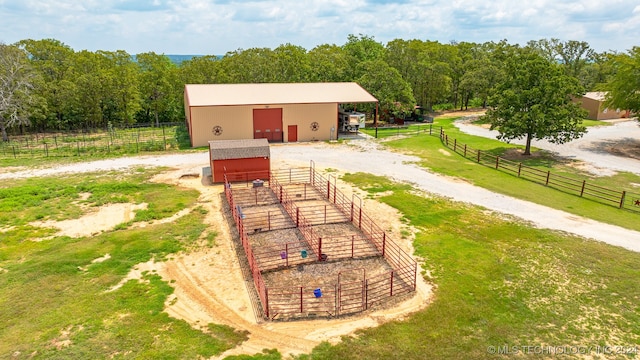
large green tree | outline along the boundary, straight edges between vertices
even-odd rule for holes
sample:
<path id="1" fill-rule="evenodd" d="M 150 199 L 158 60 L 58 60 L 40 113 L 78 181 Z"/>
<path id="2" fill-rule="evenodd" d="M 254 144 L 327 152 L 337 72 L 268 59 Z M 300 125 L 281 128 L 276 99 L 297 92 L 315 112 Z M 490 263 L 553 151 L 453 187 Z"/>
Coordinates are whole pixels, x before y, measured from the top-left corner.
<path id="1" fill-rule="evenodd" d="M 179 71 L 179 78 L 183 85 L 186 84 L 203 84 L 224 83 L 226 79 L 221 70 L 221 60 L 218 56 L 212 55 L 208 55 L 204 56 L 194 57 L 192 59 L 184 61 L 180 64 Z"/>
<path id="2" fill-rule="evenodd" d="M 349 33 L 347 42 L 342 46 L 348 56 L 349 66 L 349 72 L 348 77 L 353 80 L 358 78 L 363 75 L 359 66 L 361 64 L 365 62 L 384 59 L 385 47 L 379 42 L 375 41 L 374 37 L 361 34 L 357 36 Z"/>
<path id="3" fill-rule="evenodd" d="M 357 81 L 365 89 L 378 99 L 381 110 L 385 113 L 391 115 L 398 115 L 412 111 L 414 110 L 415 100 L 410 85 L 404 80 L 396 69 L 391 67 L 381 59 L 361 63 L 358 70 L 363 74 Z"/>
<path id="4" fill-rule="evenodd" d="M 15 46 L 0 43 L 0 130 L 3 142 L 8 140 L 7 128 L 20 125 L 28 125 L 31 108 L 34 104 L 34 96 L 33 91 L 36 74 L 31 67 L 28 61 L 27 54 L 22 50 Z"/>
<path id="5" fill-rule="evenodd" d="M 310 68 L 309 80 L 315 82 L 340 82 L 349 80 L 347 77 L 349 65 L 348 55 L 344 49 L 334 44 L 332 45 L 325 44 L 317 46 L 308 52 Z"/>
<path id="6" fill-rule="evenodd" d="M 587 131 L 581 123 L 586 113 L 572 99 L 583 94 L 583 89 L 576 78 L 566 75 L 561 67 L 557 64 L 549 61 L 530 48 L 513 47 L 504 65 L 504 77 L 497 87 L 497 91 L 489 100 L 489 109 L 485 116 L 491 124 L 491 128 L 499 131 L 498 139 L 509 140 L 526 138 L 525 155 L 531 155 L 531 140 L 536 139 L 546 139 L 554 143 L 564 143 L 580 137 Z"/>
<path id="7" fill-rule="evenodd" d="M 66 127 L 74 121 L 70 115 L 72 111 L 69 105 L 73 103 L 73 98 L 75 95 L 73 80 L 69 73 L 70 66 L 72 66 L 74 57 L 74 50 L 67 45 L 55 39 L 48 39 L 36 40 L 26 39 L 17 44 L 27 52 L 32 66 L 36 69 L 43 81 L 41 85 L 33 90 L 46 101 L 46 121 L 43 127 Z"/>
<path id="8" fill-rule="evenodd" d="M 110 77 L 107 71 L 107 61 L 102 55 L 85 50 L 75 53 L 73 64 L 70 68 L 70 76 L 73 80 L 73 86 L 67 86 L 68 91 L 72 91 L 76 94 L 68 97 L 72 103 L 72 111 L 71 118 L 74 118 L 72 127 L 78 128 L 89 127 L 100 127 L 105 125 L 105 107 L 107 106 L 110 95 L 107 85 L 110 81 Z"/>
<path id="9" fill-rule="evenodd" d="M 612 62 L 615 74 L 605 87 L 608 91 L 606 101 L 607 107 L 629 110 L 635 113 L 640 113 L 640 47 L 636 46 L 626 53 L 616 55 L 612 57 Z"/>
<path id="10" fill-rule="evenodd" d="M 176 78 L 178 74 L 177 67 L 167 56 L 154 53 L 155 52 L 149 52 L 136 55 L 136 59 L 141 71 L 140 75 L 139 88 L 142 101 L 142 110 L 144 115 L 144 119 L 148 120 L 153 119 L 156 126 L 159 126 L 160 120 L 160 115 L 166 113 L 175 106 Z"/>
<path id="11" fill-rule="evenodd" d="M 122 124 L 129 125 L 135 123 L 135 115 L 141 108 L 141 99 L 138 86 L 140 70 L 130 54 L 122 50 L 117 51 L 98 51 L 98 54 L 102 55 L 106 61 L 105 76 L 107 93 L 110 95 L 106 100 L 105 115 L 106 120 L 116 124 Z"/>

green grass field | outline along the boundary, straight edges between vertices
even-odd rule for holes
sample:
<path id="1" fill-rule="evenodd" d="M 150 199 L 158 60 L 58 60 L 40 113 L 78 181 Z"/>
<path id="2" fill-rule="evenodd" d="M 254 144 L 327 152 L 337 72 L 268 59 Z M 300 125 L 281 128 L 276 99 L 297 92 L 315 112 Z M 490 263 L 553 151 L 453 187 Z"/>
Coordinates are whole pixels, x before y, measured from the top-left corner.
<path id="1" fill-rule="evenodd" d="M 639 213 L 621 210 L 614 206 L 610 206 L 538 184 L 486 166 L 480 165 L 459 155 L 442 145 L 439 137 L 422 134 L 403 137 L 396 140 L 386 141 L 385 146 L 420 157 L 421 161 L 420 165 L 434 172 L 464 179 L 475 185 L 500 193 L 596 220 L 640 231 Z M 522 160 L 522 164 L 559 175 L 577 179 L 585 179 L 594 184 L 608 188 L 621 189 L 635 189 L 634 184 L 640 183 L 640 176 L 629 173 L 619 173 L 613 176 L 596 177 L 573 166 L 573 161 L 556 158 L 547 153 L 535 149 L 534 156 L 528 160 Z M 519 148 L 519 146 L 504 143 L 497 140 L 468 135 L 461 132 L 453 125 L 454 118 L 443 118 L 435 120 L 434 127 L 442 127 L 449 136 L 473 148 L 482 150 L 497 156 L 501 156 L 510 149 Z"/>
<path id="2" fill-rule="evenodd" d="M 377 328 L 359 331 L 357 337 L 344 337 L 340 344 L 333 346 L 325 343 L 300 359 L 483 359 L 505 357 L 492 354 L 490 346 L 518 347 L 521 356 L 539 358 L 553 357 L 522 354 L 525 346 L 580 347 L 596 357 L 596 347 L 614 344 L 632 346 L 640 343 L 640 284 L 635 280 L 640 274 L 640 254 L 604 244 L 564 235 L 556 232 L 531 228 L 524 224 L 489 215 L 480 208 L 451 202 L 443 199 L 419 197 L 404 185 L 395 184 L 386 179 L 366 174 L 348 174 L 343 179 L 374 194 L 390 190 L 392 194 L 377 199 L 396 208 L 403 214 L 407 224 L 419 229 L 414 244 L 417 254 L 425 260 L 426 278 L 435 285 L 435 296 L 428 308 L 404 320 L 387 323 Z M 609 356 L 605 358 L 637 358 L 633 349 L 628 349 L 628 355 Z"/>
<path id="3" fill-rule="evenodd" d="M 101 358 L 188 359 L 214 357 L 246 340 L 248 335 L 223 325 L 209 324 L 207 333 L 191 328 L 186 322 L 171 318 L 162 309 L 173 288 L 155 273 L 145 273 L 143 281 L 130 281 L 120 288 L 109 292 L 137 264 L 201 246 L 214 246 L 215 234 L 202 223 L 206 211 L 197 205 L 198 193 L 165 184 L 151 183 L 149 179 L 163 169 L 135 171 L 129 174 L 102 173 L 2 181 L 0 192 L 0 358 L 69 359 Z M 526 358 L 551 358 L 550 354 L 524 352 L 551 348 L 569 351 L 589 351 L 574 358 L 638 358 L 640 335 L 640 254 L 556 232 L 533 228 L 521 222 L 489 213 L 482 208 L 418 194 L 411 186 L 369 174 L 346 174 L 341 179 L 367 191 L 370 196 L 401 211 L 403 223 L 418 230 L 414 242 L 417 256 L 424 260 L 423 275 L 434 287 L 434 298 L 427 308 L 400 321 L 393 321 L 344 338 L 337 346 L 325 343 L 297 359 L 482 359 L 507 357 L 494 353 L 498 348 Z M 446 155 L 438 137 L 422 134 L 386 142 L 387 146 L 421 156 L 422 164 L 439 173 L 462 177 L 478 185 L 557 208 L 638 230 L 637 216 L 537 185 L 471 162 L 455 154 Z M 149 203 L 148 209 L 138 211 L 135 218 L 111 231 L 78 239 L 55 235 L 54 230 L 32 226 L 31 221 L 79 218 L 90 207 L 124 203 Z M 500 154 L 511 146 L 496 141 L 456 133 L 450 119 L 436 119 L 436 125 L 473 146 Z M 539 157 L 528 164 L 576 176 L 587 176 L 571 166 L 552 157 Z M 135 222 L 166 218 L 187 207 L 195 210 L 172 223 L 135 228 Z M 640 181 L 636 175 L 620 174 L 613 177 L 592 179 L 604 185 L 622 186 Z M 283 356 L 273 349 L 251 356 L 233 356 L 228 359 L 279 359 Z M 110 253 L 108 261 L 92 262 Z M 610 353 L 620 349 L 623 354 Z"/>
<path id="4" fill-rule="evenodd" d="M 155 273 L 145 273 L 144 282 L 130 281 L 117 290 L 109 291 L 137 264 L 154 259 L 160 260 L 179 251 L 193 248 L 202 234 L 210 232 L 203 223 L 204 210 L 200 207 L 173 223 L 135 228 L 125 224 L 117 229 L 89 237 L 75 238 L 55 235 L 55 230 L 28 225 L 33 220 L 63 220 L 82 216 L 85 208 L 120 202 L 149 203 L 148 209 L 137 212 L 131 223 L 167 217 L 182 209 L 194 206 L 199 193 L 147 181 L 154 171 L 142 171 L 131 175 L 93 174 L 60 178 L 37 178 L 24 180 L 4 181 L 0 190 L 0 322 L 0 358 L 71 359 L 132 358 L 174 358 L 191 359 L 216 355 L 245 340 L 247 335 L 225 326 L 209 324 L 209 334 L 196 330 L 183 321 L 170 318 L 163 310 L 166 299 L 174 290 Z M 111 257 L 103 262 L 92 262 L 108 253 Z M 92 194 L 85 200 L 80 194 Z"/>

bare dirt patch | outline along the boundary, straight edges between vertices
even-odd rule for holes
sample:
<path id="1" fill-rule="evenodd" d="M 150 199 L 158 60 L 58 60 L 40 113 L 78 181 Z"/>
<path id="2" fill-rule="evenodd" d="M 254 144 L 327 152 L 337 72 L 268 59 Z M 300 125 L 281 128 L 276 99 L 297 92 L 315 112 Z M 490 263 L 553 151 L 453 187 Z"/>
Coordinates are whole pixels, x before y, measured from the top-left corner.
<path id="1" fill-rule="evenodd" d="M 221 323 L 249 333 L 249 339 L 239 346 L 221 355 L 220 358 L 231 355 L 259 353 L 266 348 L 277 348 L 283 355 L 308 353 L 322 341 L 339 342 L 341 337 L 362 328 L 373 327 L 390 320 L 400 319 L 427 306 L 431 300 L 432 288 L 418 275 L 416 294 L 394 306 L 368 313 L 335 319 L 325 319 L 279 322 L 258 321 L 254 312 L 248 290 L 254 283 L 245 281 L 240 266 L 240 262 L 232 241 L 233 232 L 224 197 L 222 185 L 211 185 L 207 178 L 181 175 L 203 172 L 201 168 L 173 170 L 156 176 L 153 180 L 165 182 L 199 190 L 201 194 L 198 203 L 209 211 L 205 221 L 217 235 L 214 247 L 203 246 L 196 250 L 179 254 L 164 262 L 150 262 L 137 265 L 120 285 L 131 279 L 141 279 L 146 272 L 157 273 L 175 288 L 175 292 L 166 302 L 166 311 L 172 316 L 189 322 L 193 327 L 204 331 L 208 323 Z M 412 232 L 400 221 L 401 217 L 395 209 L 372 200 L 364 200 L 364 207 L 368 215 L 379 220 L 379 224 L 408 254 L 413 254 L 412 238 L 400 235 Z"/>
<path id="2" fill-rule="evenodd" d="M 131 221 L 135 216 L 135 211 L 146 208 L 148 204 L 117 203 L 119 204 L 108 204 L 88 213 L 80 218 L 60 221 L 55 221 L 51 220 L 32 222 L 31 225 L 42 227 L 51 227 L 59 229 L 57 236 L 67 236 L 75 238 L 89 236 L 98 234 L 104 231 L 112 230 L 117 225 Z"/>

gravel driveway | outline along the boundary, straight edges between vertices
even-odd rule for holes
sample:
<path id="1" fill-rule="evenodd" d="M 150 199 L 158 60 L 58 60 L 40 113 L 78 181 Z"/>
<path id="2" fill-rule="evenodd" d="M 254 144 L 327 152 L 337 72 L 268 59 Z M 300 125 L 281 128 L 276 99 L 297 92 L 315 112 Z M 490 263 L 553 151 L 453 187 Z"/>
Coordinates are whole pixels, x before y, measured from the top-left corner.
<path id="1" fill-rule="evenodd" d="M 605 151 L 605 147 L 629 141 L 640 141 L 640 123 L 633 120 L 616 122 L 609 126 L 590 127 L 583 137 L 564 144 L 554 144 L 544 140 L 532 140 L 532 146 L 557 153 L 564 157 L 585 161 L 587 171 L 599 176 L 608 176 L 620 171 L 635 173 L 640 175 L 640 160 L 612 155 Z M 495 139 L 499 132 L 471 124 L 467 119 L 460 119 L 454 123 L 460 130 L 468 134 Z M 511 141 L 515 144 L 524 145 L 525 139 Z"/>
<path id="2" fill-rule="evenodd" d="M 325 168 L 333 168 L 348 172 L 366 172 L 391 178 L 397 181 L 405 181 L 424 191 L 450 198 L 454 200 L 479 205 L 497 212 L 514 215 L 538 227 L 560 230 L 640 252 L 640 232 L 591 220 L 561 211 L 495 193 L 459 180 L 431 173 L 413 164 L 419 160 L 415 157 L 388 151 L 375 140 L 353 140 L 340 144 L 314 143 L 276 144 L 271 146 L 272 168 L 299 166 L 308 166 L 312 160 L 318 169 Z M 56 167 L 0 173 L 0 179 L 21 178 L 36 176 L 52 176 L 58 174 L 113 170 L 122 170 L 133 167 L 144 166 L 162 166 L 179 167 L 191 172 L 208 166 L 208 152 L 198 153 L 129 157 L 66 165 Z"/>

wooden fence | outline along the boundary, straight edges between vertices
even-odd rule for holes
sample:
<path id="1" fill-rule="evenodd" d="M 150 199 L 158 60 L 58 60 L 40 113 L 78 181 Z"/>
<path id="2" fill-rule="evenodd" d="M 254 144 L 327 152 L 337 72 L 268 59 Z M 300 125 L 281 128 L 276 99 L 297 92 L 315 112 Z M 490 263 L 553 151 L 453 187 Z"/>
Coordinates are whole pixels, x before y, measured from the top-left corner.
<path id="1" fill-rule="evenodd" d="M 458 154 L 479 164 L 491 167 L 518 177 L 544 185 L 558 190 L 622 209 L 628 210 L 640 213 L 640 194 L 625 190 L 607 188 L 590 183 L 584 179 L 577 179 L 561 175 L 524 165 L 521 163 L 508 160 L 481 150 L 472 148 L 466 144 L 459 143 L 456 138 L 450 138 L 441 127 L 440 132 L 440 139 L 446 146 Z"/>

